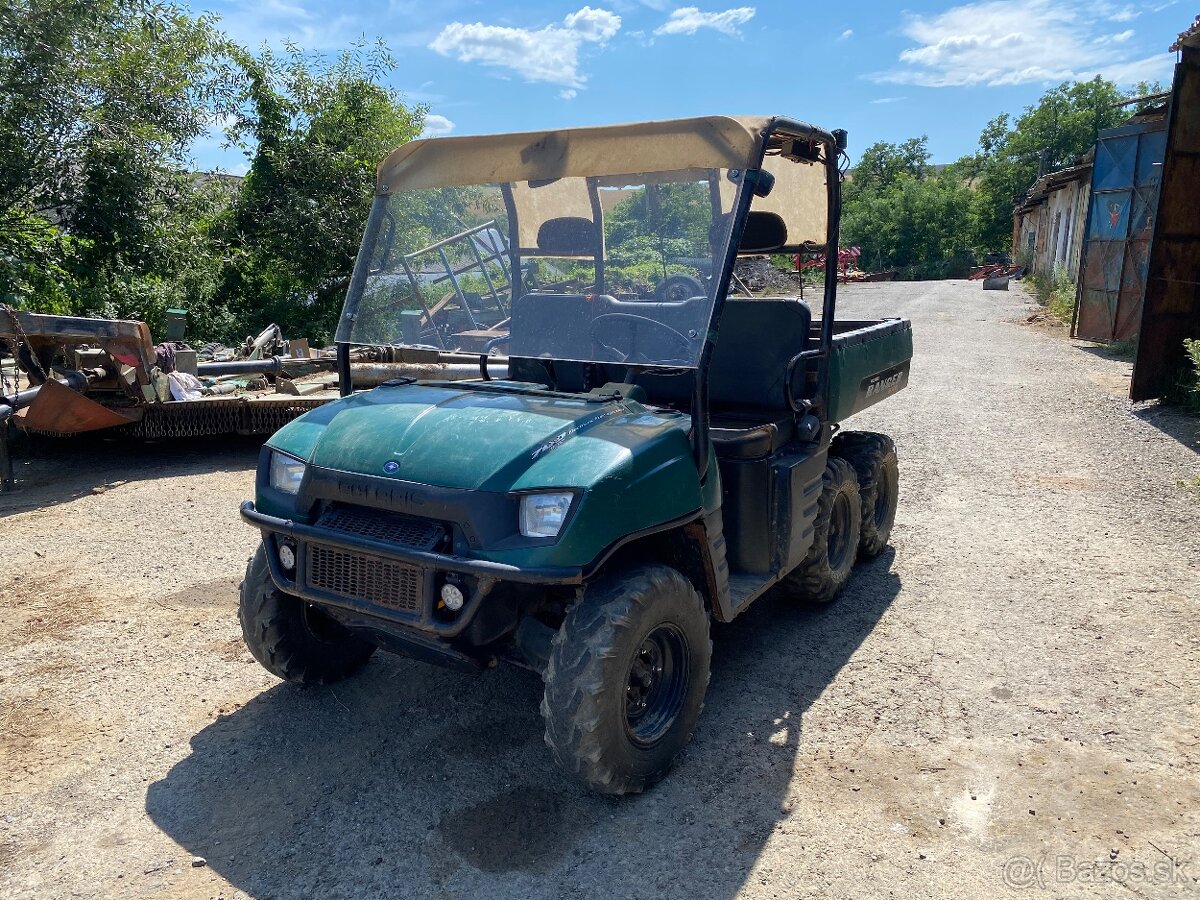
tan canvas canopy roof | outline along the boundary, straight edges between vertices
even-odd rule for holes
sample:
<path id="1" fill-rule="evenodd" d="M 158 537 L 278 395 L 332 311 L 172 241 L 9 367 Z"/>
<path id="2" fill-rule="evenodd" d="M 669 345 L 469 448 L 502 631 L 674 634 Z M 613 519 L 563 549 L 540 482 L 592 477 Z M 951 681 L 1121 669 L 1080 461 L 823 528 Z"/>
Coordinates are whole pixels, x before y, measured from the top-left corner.
<path id="1" fill-rule="evenodd" d="M 591 219 L 592 213 L 578 187 L 565 183 L 556 188 L 539 185 L 556 179 L 597 178 L 643 173 L 743 169 L 757 165 L 764 136 L 773 121 L 771 117 L 731 117 L 716 116 L 608 126 L 477 136 L 454 136 L 414 140 L 393 151 L 378 167 L 378 194 L 384 196 L 406 190 L 504 183 L 527 196 L 516 198 L 521 208 L 540 199 L 538 214 L 520 216 L 522 239 L 528 242 L 541 222 L 552 216 L 573 215 Z M 823 245 L 826 239 L 827 199 L 824 167 L 768 155 L 762 165 L 776 176 L 775 188 L 767 198 L 755 197 L 752 209 L 780 214 L 788 228 L 787 249 Z M 722 205 L 729 209 L 735 184 L 721 182 Z M 538 185 L 533 191 L 516 189 L 516 185 Z"/>
<path id="2" fill-rule="evenodd" d="M 410 141 L 391 153 L 379 166 L 379 194 L 400 190 L 649 172 L 695 168 L 745 168 L 770 120 L 765 117 L 754 119 L 707 117 L 610 126 L 477 136 L 451 136 Z"/>

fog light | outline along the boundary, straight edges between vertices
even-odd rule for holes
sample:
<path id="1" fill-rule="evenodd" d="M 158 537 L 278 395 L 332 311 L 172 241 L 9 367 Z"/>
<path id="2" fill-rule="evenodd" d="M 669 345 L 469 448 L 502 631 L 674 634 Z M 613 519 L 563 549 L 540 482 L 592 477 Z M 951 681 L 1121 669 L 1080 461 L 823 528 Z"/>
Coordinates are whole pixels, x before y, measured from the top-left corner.
<path id="1" fill-rule="evenodd" d="M 281 542 L 278 549 L 278 556 L 281 567 L 289 572 L 294 570 L 296 563 L 296 559 L 295 550 L 292 544 L 285 542 Z"/>
<path id="2" fill-rule="evenodd" d="M 465 601 L 465 597 L 463 591 L 457 586 L 448 582 L 441 587 L 440 595 L 443 602 L 448 609 L 454 612 L 461 610 Z"/>

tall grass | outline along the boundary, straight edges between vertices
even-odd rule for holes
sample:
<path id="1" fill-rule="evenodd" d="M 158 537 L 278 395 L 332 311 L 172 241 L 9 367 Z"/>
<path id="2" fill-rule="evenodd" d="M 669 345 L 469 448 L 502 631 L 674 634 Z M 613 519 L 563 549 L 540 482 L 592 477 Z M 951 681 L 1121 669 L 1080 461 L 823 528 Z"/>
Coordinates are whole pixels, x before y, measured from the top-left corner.
<path id="1" fill-rule="evenodd" d="M 1027 276 L 1027 280 L 1039 304 L 1045 308 L 1047 315 L 1064 324 L 1070 324 L 1074 315 L 1076 292 L 1076 286 L 1063 269 L 1056 269 L 1052 276 L 1039 275 L 1035 273 Z"/>

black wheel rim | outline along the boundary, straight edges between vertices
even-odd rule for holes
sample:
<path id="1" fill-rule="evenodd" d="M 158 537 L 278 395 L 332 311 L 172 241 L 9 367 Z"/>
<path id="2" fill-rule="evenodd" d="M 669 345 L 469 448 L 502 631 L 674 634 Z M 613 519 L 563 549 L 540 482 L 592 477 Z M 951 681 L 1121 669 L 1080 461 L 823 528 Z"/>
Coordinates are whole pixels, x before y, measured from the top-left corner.
<path id="1" fill-rule="evenodd" d="M 851 510 L 848 497 L 843 493 L 838 493 L 835 498 L 831 509 L 827 543 L 829 562 L 831 567 L 836 570 L 841 568 L 846 563 L 850 550 L 849 544 L 851 517 Z"/>
<path id="2" fill-rule="evenodd" d="M 669 286 L 665 293 L 665 300 L 668 302 L 676 302 L 686 300 L 691 296 L 686 285 L 677 283 Z"/>
<path id="3" fill-rule="evenodd" d="M 633 742 L 641 746 L 651 746 L 663 738 L 673 725 L 684 705 L 687 690 L 690 652 L 686 638 L 676 626 L 664 622 L 649 633 L 635 652 L 626 679 L 625 713 L 627 733 Z"/>

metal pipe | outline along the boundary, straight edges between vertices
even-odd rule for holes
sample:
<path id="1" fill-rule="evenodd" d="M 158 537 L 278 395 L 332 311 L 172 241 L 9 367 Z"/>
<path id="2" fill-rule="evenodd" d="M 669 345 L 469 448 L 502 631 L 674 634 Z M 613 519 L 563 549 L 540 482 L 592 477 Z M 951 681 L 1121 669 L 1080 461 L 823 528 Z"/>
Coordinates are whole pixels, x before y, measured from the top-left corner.
<path id="1" fill-rule="evenodd" d="M 839 153 L 844 147 L 844 132 L 840 132 L 840 137 L 825 145 L 826 159 L 827 201 L 827 231 L 825 277 L 821 327 L 820 349 L 825 354 L 819 358 L 817 391 L 819 395 L 814 398 L 820 405 L 819 414 L 823 420 L 828 409 L 829 370 L 835 317 L 840 235 L 841 196 L 842 181 L 839 166 Z"/>
<path id="2" fill-rule="evenodd" d="M 332 369 L 337 367 L 337 360 L 332 358 L 308 357 L 283 357 L 275 356 L 258 360 L 237 360 L 203 363 L 197 364 L 197 375 L 208 377 L 244 374 L 277 374 L 287 369 Z"/>
<path id="3" fill-rule="evenodd" d="M 90 384 L 108 378 L 108 372 L 101 368 L 81 370 L 69 370 L 55 380 L 80 393 L 86 392 Z M 15 412 L 30 405 L 41 390 L 41 384 L 18 392 L 10 396 L 0 395 L 0 424 L 5 423 Z"/>
<path id="4" fill-rule="evenodd" d="M 0 397 L 0 403 L 6 404 L 0 407 L 0 422 L 5 420 L 16 411 L 29 405 L 40 390 L 40 385 L 19 392 L 14 395 Z"/>
<path id="5" fill-rule="evenodd" d="M 197 375 L 209 377 L 224 375 L 277 373 L 282 371 L 283 361 L 281 357 L 275 356 L 270 358 L 255 360 L 236 360 L 217 362 L 201 363 L 197 365 Z"/>

